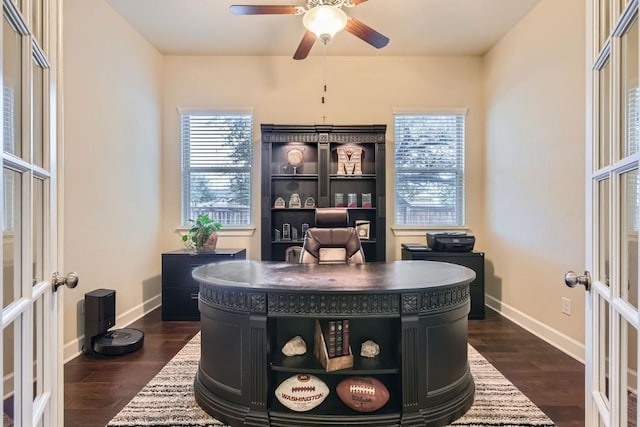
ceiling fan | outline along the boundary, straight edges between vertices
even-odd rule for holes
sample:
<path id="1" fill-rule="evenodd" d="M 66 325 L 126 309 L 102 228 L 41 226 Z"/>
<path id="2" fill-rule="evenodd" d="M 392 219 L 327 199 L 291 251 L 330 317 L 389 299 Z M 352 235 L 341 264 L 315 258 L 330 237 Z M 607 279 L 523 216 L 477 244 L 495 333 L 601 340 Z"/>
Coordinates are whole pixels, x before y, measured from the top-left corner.
<path id="1" fill-rule="evenodd" d="M 374 30 L 357 19 L 348 17 L 342 9 L 356 6 L 368 0 L 306 0 L 306 4 L 302 6 L 286 5 L 230 5 L 230 11 L 236 15 L 271 15 L 275 14 L 292 15 L 303 15 L 303 21 L 306 31 L 292 59 L 300 60 L 307 57 L 316 39 L 320 39 L 324 45 L 339 31 L 344 29 L 362 40 L 379 49 L 388 44 L 389 38 Z"/>

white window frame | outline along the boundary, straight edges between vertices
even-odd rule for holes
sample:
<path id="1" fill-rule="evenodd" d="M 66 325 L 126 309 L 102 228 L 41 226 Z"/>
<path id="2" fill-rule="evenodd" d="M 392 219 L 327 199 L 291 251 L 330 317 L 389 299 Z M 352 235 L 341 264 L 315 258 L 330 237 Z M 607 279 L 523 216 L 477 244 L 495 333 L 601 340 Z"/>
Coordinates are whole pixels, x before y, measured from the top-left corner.
<path id="1" fill-rule="evenodd" d="M 394 120 L 393 119 L 394 128 L 394 166 L 395 170 L 394 177 L 394 205 L 393 220 L 394 224 L 393 228 L 396 235 L 405 235 L 403 231 L 408 232 L 412 230 L 437 229 L 456 230 L 466 230 L 466 215 L 465 209 L 466 205 L 465 170 L 466 134 L 466 120 L 467 108 L 393 108 Z M 433 223 L 405 224 L 397 222 L 397 187 L 399 174 L 395 162 L 395 158 L 396 154 L 395 150 L 397 138 L 395 128 L 397 115 L 437 116 L 450 115 L 463 116 L 464 124 L 464 128 L 461 153 L 462 157 L 460 160 L 461 168 L 457 169 L 457 173 L 461 174 L 461 186 L 460 190 L 462 194 L 459 200 L 457 208 L 459 220 L 454 224 Z"/>
<path id="2" fill-rule="evenodd" d="M 248 203 L 246 217 L 246 222 L 240 223 L 229 223 L 223 219 L 221 220 L 212 215 L 212 219 L 219 221 L 223 224 L 223 229 L 233 229 L 254 228 L 253 223 L 253 213 L 254 207 L 252 191 L 255 174 L 253 164 L 254 148 L 253 144 L 254 132 L 254 113 L 252 108 L 178 108 L 180 132 L 181 170 L 181 179 L 182 183 L 181 188 L 182 194 L 181 198 L 182 202 L 181 215 L 182 229 L 187 228 L 191 225 L 189 219 L 196 219 L 189 216 L 190 209 L 189 205 L 191 201 L 190 178 L 192 172 L 222 172 L 225 168 L 228 172 L 233 170 L 227 166 L 215 165 L 208 167 L 189 167 L 189 153 L 184 146 L 183 121 L 183 116 L 222 116 L 227 115 L 231 116 L 246 115 L 251 115 L 251 134 L 249 138 L 250 150 L 250 157 L 248 160 L 248 166 L 241 167 L 236 169 L 238 172 L 244 169 L 249 172 L 249 186 Z"/>

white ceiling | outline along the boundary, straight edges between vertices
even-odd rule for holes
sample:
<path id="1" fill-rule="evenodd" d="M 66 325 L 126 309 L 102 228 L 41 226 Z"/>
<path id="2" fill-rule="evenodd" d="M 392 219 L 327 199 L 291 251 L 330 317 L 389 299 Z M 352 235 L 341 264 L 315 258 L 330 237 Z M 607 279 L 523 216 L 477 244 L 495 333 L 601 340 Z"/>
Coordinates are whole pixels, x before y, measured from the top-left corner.
<path id="1" fill-rule="evenodd" d="M 541 0 L 369 0 L 355 7 L 344 9 L 349 16 L 357 19 L 390 38 L 388 46 L 378 50 L 347 32 L 338 33 L 327 45 L 327 55 L 369 56 L 456 55 L 482 55 L 507 33 L 513 26 Z M 275 55 L 292 56 L 301 40 L 305 30 L 302 23 L 302 16 L 288 15 L 267 15 L 237 16 L 228 11 L 231 4 L 251 4 L 304 5 L 303 0 L 108 0 L 106 1 L 163 54 L 184 55 Z M 322 55 L 322 45 L 316 41 L 309 55 Z"/>

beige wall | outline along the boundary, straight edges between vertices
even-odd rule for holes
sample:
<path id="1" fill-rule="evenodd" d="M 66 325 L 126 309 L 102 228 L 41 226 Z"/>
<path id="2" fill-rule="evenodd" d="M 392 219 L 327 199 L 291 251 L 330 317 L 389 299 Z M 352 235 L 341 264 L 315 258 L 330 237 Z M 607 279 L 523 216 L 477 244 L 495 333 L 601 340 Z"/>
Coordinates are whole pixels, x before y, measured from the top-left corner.
<path id="1" fill-rule="evenodd" d="M 486 288 L 490 303 L 531 329 L 581 358 L 580 346 L 584 341 L 584 291 L 570 290 L 563 283 L 563 275 L 568 270 L 582 271 L 584 267 L 584 219 L 585 57 L 584 0 L 544 0 L 484 57 L 484 88 L 486 95 L 486 175 L 484 236 L 487 260 Z M 561 300 L 563 296 L 571 299 L 572 316 L 561 314 Z"/>
<path id="2" fill-rule="evenodd" d="M 303 61 L 295 61 L 288 57 L 164 57 L 163 112 L 163 165 L 162 248 L 167 249 L 180 248 L 180 243 L 174 231 L 180 225 L 180 156 L 178 107 L 250 107 L 254 109 L 255 171 L 259 173 L 260 123 L 313 124 L 324 122 L 335 124 L 387 124 L 387 227 L 391 227 L 393 220 L 393 107 L 468 107 L 467 124 L 467 223 L 474 231 L 482 225 L 483 143 L 481 76 L 481 57 L 327 57 L 327 93 L 324 107 L 321 101 L 323 78 L 322 57 L 310 57 Z M 244 237 L 223 228 L 218 244 L 222 247 L 247 247 L 249 258 L 260 259 L 260 232 Z M 425 242 L 424 230 L 399 237 L 387 231 L 387 260 L 400 259 L 400 241 Z M 260 225 L 260 175 L 256 172 L 254 181 L 253 202 L 256 208 L 253 214 L 254 225 Z"/>
<path id="3" fill-rule="evenodd" d="M 161 196 L 160 151 L 161 55 L 102 0 L 69 0 L 64 2 L 64 84 L 65 88 L 64 219 L 64 270 L 79 271 L 79 287 L 65 292 L 65 324 L 64 339 L 66 356 L 78 350 L 77 338 L 83 335 L 83 318 L 80 314 L 80 305 L 85 293 L 99 288 L 116 289 L 117 312 L 121 321 L 126 321 L 128 311 L 130 316 L 143 313 L 143 302 L 159 303 L 160 283 L 160 266 L 159 249 Z"/>

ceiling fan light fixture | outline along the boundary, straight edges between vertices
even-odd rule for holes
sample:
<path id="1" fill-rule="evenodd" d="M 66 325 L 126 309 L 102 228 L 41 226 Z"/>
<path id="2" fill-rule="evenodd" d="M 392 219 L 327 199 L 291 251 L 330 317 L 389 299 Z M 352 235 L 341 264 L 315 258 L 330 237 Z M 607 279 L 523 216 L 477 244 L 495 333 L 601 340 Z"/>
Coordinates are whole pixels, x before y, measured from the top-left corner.
<path id="1" fill-rule="evenodd" d="M 338 32 L 344 29 L 347 23 L 348 18 L 344 11 L 337 7 L 329 5 L 320 5 L 308 10 L 303 17 L 303 23 L 306 29 L 312 32 L 324 43 L 328 41 Z"/>

